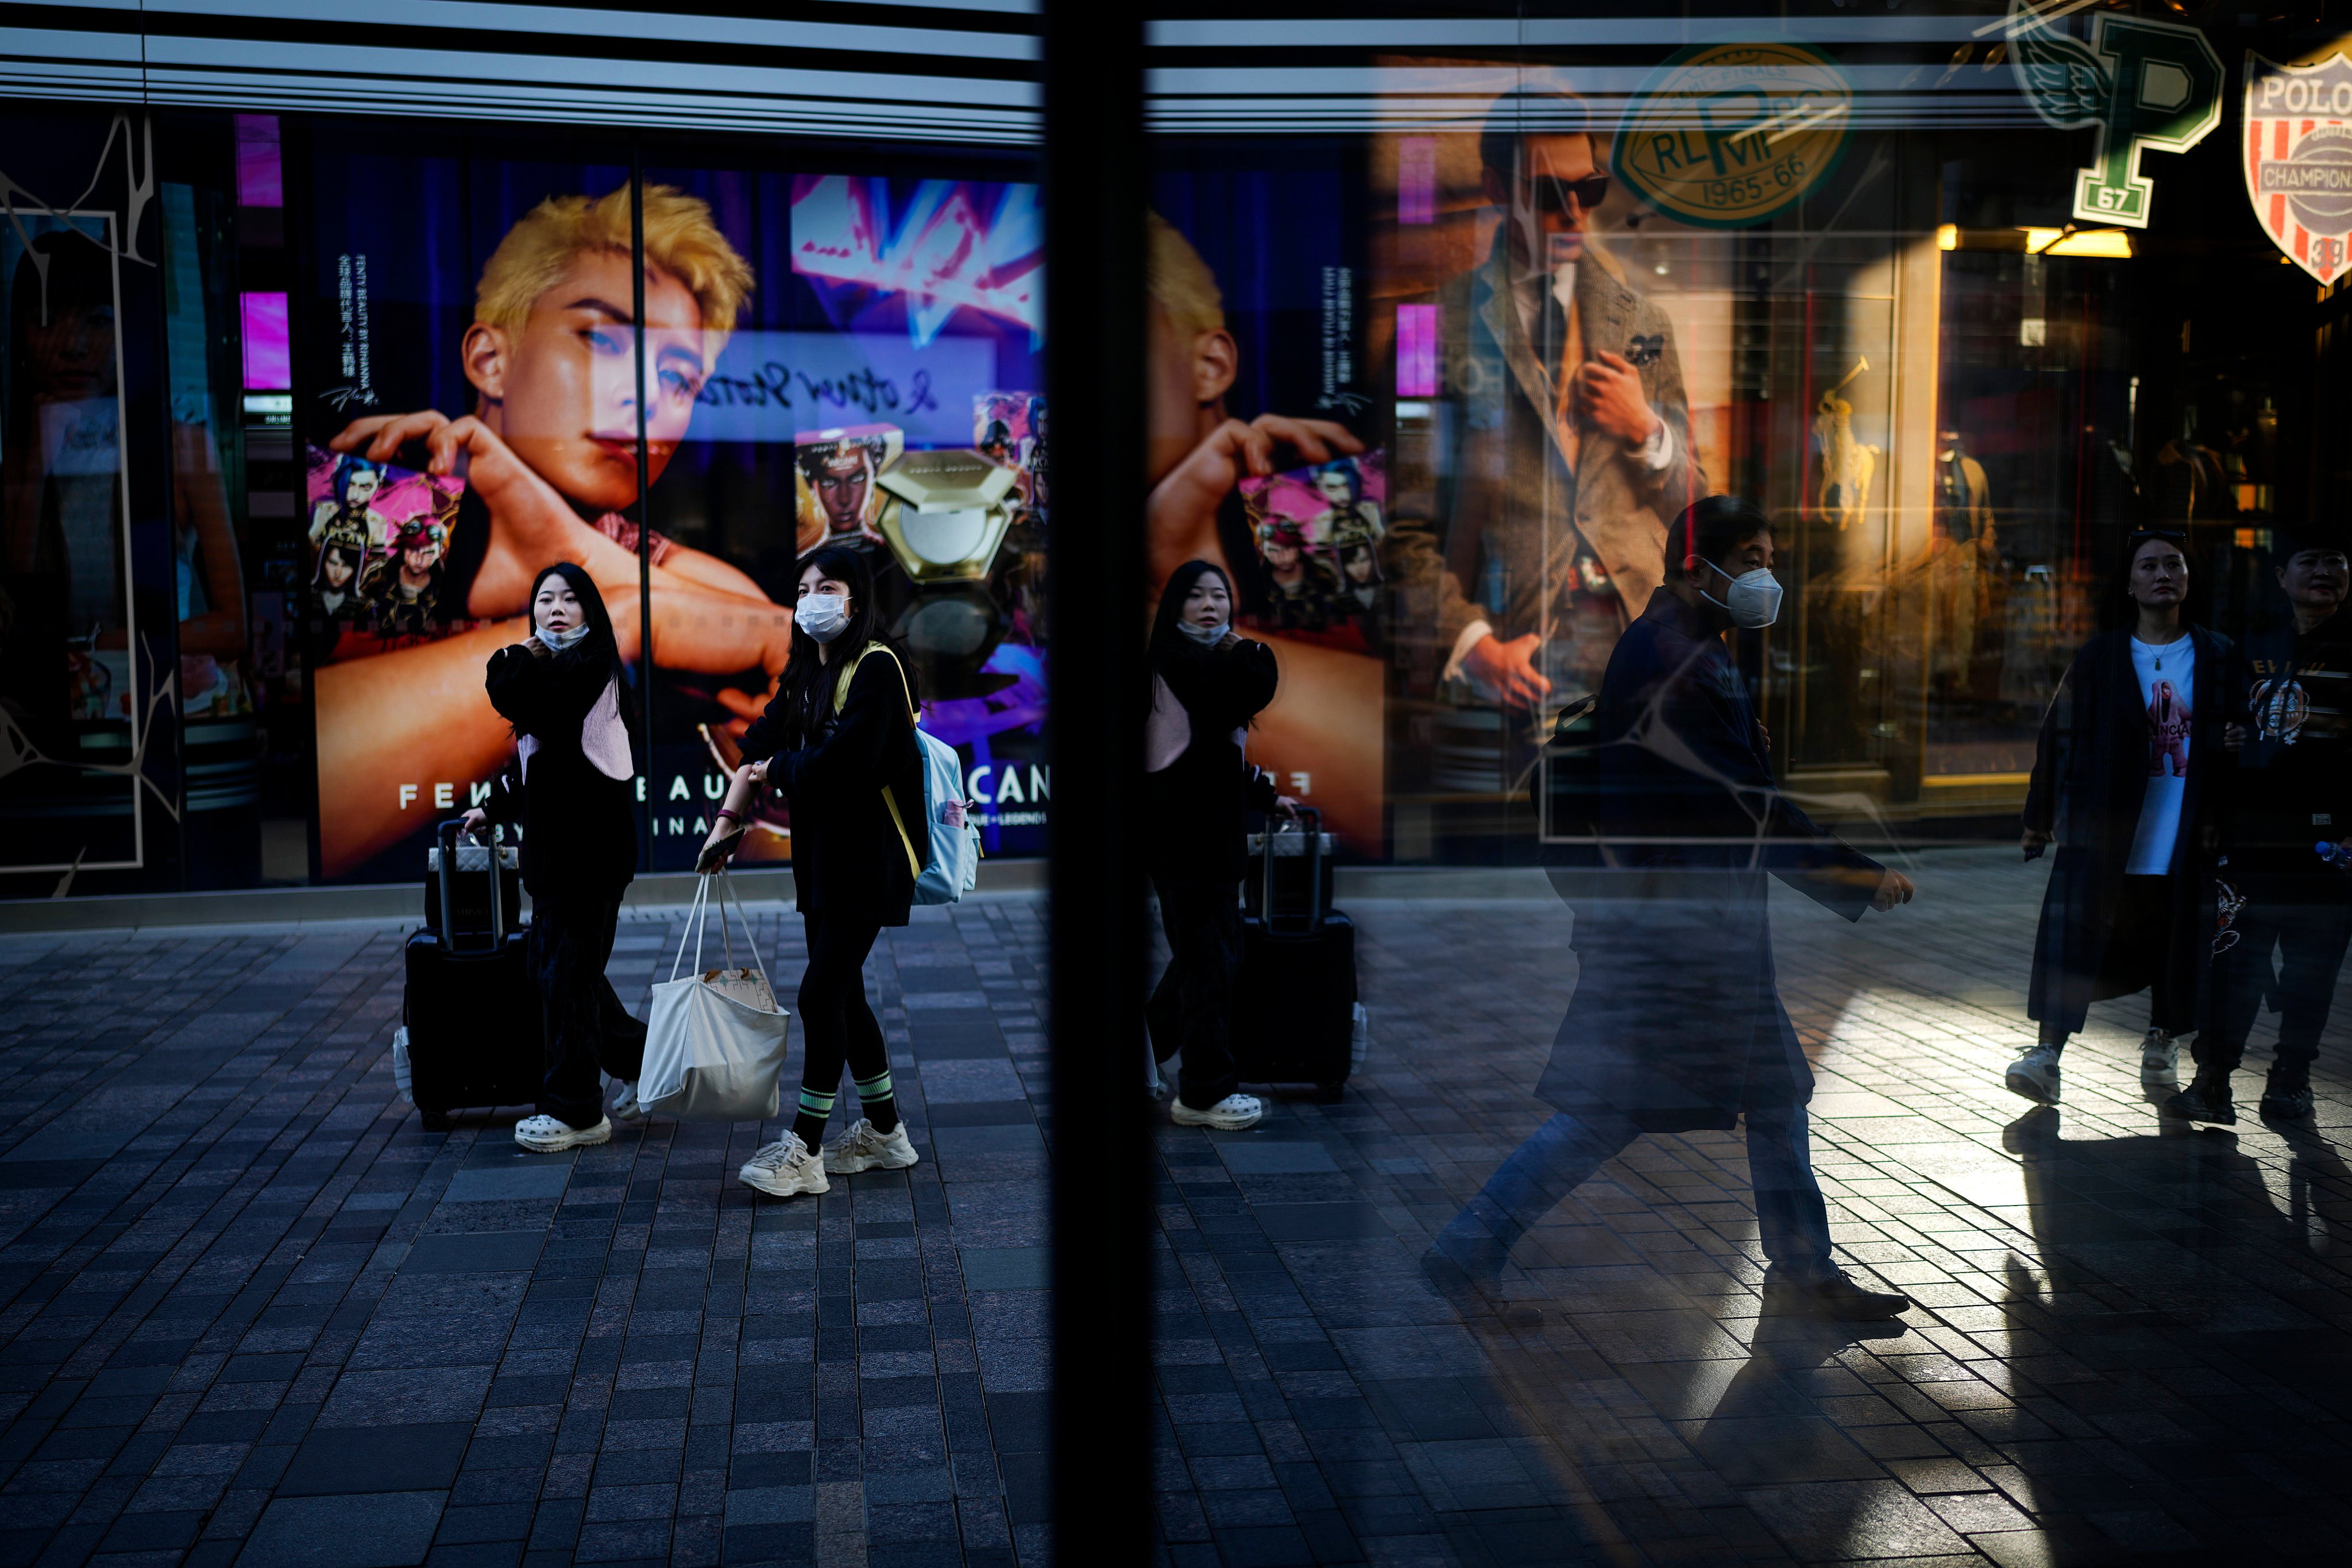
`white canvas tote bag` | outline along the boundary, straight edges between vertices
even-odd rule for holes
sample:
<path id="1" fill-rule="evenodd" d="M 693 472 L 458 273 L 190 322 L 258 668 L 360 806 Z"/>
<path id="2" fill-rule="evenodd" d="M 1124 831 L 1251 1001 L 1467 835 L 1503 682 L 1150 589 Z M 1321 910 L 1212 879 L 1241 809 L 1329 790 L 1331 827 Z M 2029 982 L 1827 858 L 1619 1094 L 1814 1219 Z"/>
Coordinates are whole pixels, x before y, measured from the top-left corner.
<path id="1" fill-rule="evenodd" d="M 669 982 L 655 984 L 638 1098 L 646 1110 L 685 1120 L 730 1121 L 765 1119 L 778 1113 L 781 1077 L 787 1055 L 788 1014 L 777 1005 L 739 902 L 732 904 L 751 959 L 750 967 L 735 967 L 725 915 L 733 895 L 721 872 L 701 878 Z M 727 966 L 702 971 L 702 936 L 711 904 L 711 883 L 720 883 L 721 932 Z M 678 978 L 689 935 L 695 944 L 694 972 Z"/>

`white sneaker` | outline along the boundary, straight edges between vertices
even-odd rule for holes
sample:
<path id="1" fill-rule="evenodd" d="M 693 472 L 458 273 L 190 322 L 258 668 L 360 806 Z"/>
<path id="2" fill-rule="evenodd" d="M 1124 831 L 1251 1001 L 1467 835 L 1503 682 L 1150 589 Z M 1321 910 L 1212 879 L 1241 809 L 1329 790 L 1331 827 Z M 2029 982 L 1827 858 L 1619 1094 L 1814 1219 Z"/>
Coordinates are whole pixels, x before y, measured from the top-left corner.
<path id="1" fill-rule="evenodd" d="M 2057 1105 L 2061 1096 L 2060 1057 L 2058 1048 L 2046 1045 L 2037 1045 L 2008 1068 L 2004 1084 L 2011 1092 L 2042 1104 Z"/>
<path id="2" fill-rule="evenodd" d="M 903 1121 L 887 1134 L 877 1131 L 867 1120 L 861 1118 L 845 1134 L 825 1144 L 823 1150 L 823 1167 L 827 1173 L 854 1174 L 872 1169 L 898 1170 L 914 1166 L 920 1158 L 912 1146 Z"/>
<path id="3" fill-rule="evenodd" d="M 1237 1092 L 1228 1096 L 1206 1110 L 1194 1110 L 1179 1100 L 1172 1105 L 1171 1117 L 1175 1124 L 1181 1126 L 1197 1126 L 1226 1131 L 1241 1131 L 1256 1124 L 1264 1115 L 1262 1102 L 1255 1097 Z"/>
<path id="4" fill-rule="evenodd" d="M 2141 1070 L 2144 1079 L 2173 1079 L 2178 1077 L 2178 1058 L 2179 1045 L 2178 1036 L 2151 1026 L 2143 1038 Z"/>
<path id="5" fill-rule="evenodd" d="M 770 1195 L 787 1197 L 802 1194 L 821 1194 L 830 1190 L 823 1161 L 812 1154 L 796 1133 L 787 1132 L 782 1139 L 759 1149 L 739 1171 L 739 1179 L 745 1184 Z"/>
<path id="6" fill-rule="evenodd" d="M 618 1080 L 617 1091 L 611 1105 L 609 1114 L 612 1120 L 624 1122 L 631 1122 L 644 1118 L 646 1113 L 637 1100 L 635 1081 Z"/>
<path id="7" fill-rule="evenodd" d="M 536 1114 L 520 1121 L 514 1130 L 515 1142 L 522 1148 L 535 1152 L 552 1152 L 577 1147 L 604 1144 L 611 1139 L 612 1126 L 609 1118 L 601 1118 L 594 1126 L 579 1130 L 558 1118 L 544 1114 Z"/>

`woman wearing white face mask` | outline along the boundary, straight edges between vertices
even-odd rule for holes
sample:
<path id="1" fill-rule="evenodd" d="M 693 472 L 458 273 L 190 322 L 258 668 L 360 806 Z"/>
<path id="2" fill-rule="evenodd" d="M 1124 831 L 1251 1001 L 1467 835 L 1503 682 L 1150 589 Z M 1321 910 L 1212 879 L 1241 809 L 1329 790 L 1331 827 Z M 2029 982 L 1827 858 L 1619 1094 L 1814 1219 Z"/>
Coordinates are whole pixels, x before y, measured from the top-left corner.
<path id="1" fill-rule="evenodd" d="M 627 1014 L 605 976 L 622 895 L 634 875 L 638 849 L 633 800 L 635 770 L 625 721 L 620 658 L 605 605 L 585 570 L 564 562 L 542 570 L 532 588 L 533 636 L 492 656 L 485 679 L 490 702 L 514 726 L 518 755 L 496 782 L 488 807 L 465 814 L 469 831 L 490 820 L 522 825 L 521 876 L 533 899 L 529 955 L 541 994 L 546 1073 L 535 1114 L 517 1124 L 515 1140 L 525 1148 L 547 1152 L 607 1142 L 612 1128 L 600 1100 L 598 1068 L 623 1083 L 616 1113 L 632 1116 L 646 1026 Z"/>
<path id="2" fill-rule="evenodd" d="M 1240 743 L 1248 724 L 1274 698 L 1279 674 L 1272 649 L 1233 633 L 1231 584 L 1219 568 L 1196 559 L 1173 571 L 1160 598 L 1150 645 L 1151 686 L 1146 740 L 1150 871 L 1172 957 L 1150 1003 L 1156 1058 L 1182 1054 L 1173 1120 L 1179 1124 L 1236 1130 L 1254 1125 L 1264 1114 L 1258 1099 L 1240 1093 L 1230 1040 L 1235 980 L 1243 948 L 1238 885 L 1245 868 L 1244 810 L 1286 808 L 1268 778 L 1244 763 Z"/>
<path id="3" fill-rule="evenodd" d="M 797 997 L 805 1059 L 794 1128 L 782 1138 L 761 1149 L 739 1173 L 745 1184 L 776 1196 L 828 1191 L 827 1174 L 911 1167 L 919 1158 L 897 1114 L 883 1031 L 866 1000 L 862 967 L 883 927 L 908 925 L 915 879 L 929 856 L 922 758 L 914 736 L 916 698 L 910 668 L 875 627 L 871 575 L 865 552 L 848 545 L 826 545 L 803 558 L 790 658 L 778 695 L 745 733 L 740 768 L 703 853 L 703 869 L 725 862 L 756 785 L 772 783 L 790 801 L 797 908 L 804 919 L 808 958 Z M 856 1083 L 863 1116 L 830 1144 L 822 1141 L 845 1062 Z"/>

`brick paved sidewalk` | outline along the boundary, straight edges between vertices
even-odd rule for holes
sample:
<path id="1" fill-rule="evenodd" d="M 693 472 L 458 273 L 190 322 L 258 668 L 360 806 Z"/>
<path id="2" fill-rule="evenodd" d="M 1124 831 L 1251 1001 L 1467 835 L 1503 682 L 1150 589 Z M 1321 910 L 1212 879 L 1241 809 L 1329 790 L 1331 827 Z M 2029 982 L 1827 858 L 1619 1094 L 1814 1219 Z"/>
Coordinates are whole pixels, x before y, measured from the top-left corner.
<path id="1" fill-rule="evenodd" d="M 2145 999 L 2104 1005 L 2067 1055 L 2064 1108 L 2038 1111 L 2000 1089 L 2000 1069 L 2032 1039 L 2021 993 L 2042 878 L 2009 850 L 1922 854 L 1918 903 L 1852 927 L 1777 888 L 1774 916 L 1784 994 L 1820 1070 L 1812 1145 L 1844 1262 L 1923 1302 L 1901 1324 L 1863 1329 L 1759 1319 L 1759 1258 L 1739 1135 L 1644 1138 L 1579 1191 L 1518 1248 L 1515 1301 L 1502 1312 L 1441 1296 L 1417 1267 L 1433 1235 L 1549 1110 L 1529 1099 L 1575 982 L 1568 909 L 1554 902 L 1357 903 L 1360 971 L 1374 1025 L 1370 1066 L 1337 1106 L 1278 1096 L 1261 1128 L 1237 1136 L 1161 1126 L 1159 1386 L 1164 1560 L 1179 1564 L 1921 1562 L 2075 1564 L 2126 1561 L 2341 1562 L 2352 1525 L 2352 1177 L 2342 1159 L 2352 1128 L 2351 999 L 2340 997 L 2321 1061 L 2318 1126 L 2273 1131 L 2252 1115 L 2273 1034 L 2259 1028 L 2238 1089 L 2246 1119 L 2231 1131 L 2160 1127 L 2137 1068 Z"/>
<path id="2" fill-rule="evenodd" d="M 1860 1331 L 1759 1320 L 1753 1217 L 1738 1137 L 1700 1133 L 1638 1142 L 1528 1238 L 1507 1310 L 1442 1297 L 1417 1268 L 1429 1237 L 1547 1112 L 1528 1096 L 1576 978 L 1558 902 L 1363 902 L 1355 909 L 1376 1036 L 1370 1065 L 1339 1105 L 1279 1095 L 1264 1127 L 1238 1136 L 1160 1129 L 1160 1523 L 1171 1563 L 2338 1561 L 2347 1509 L 2352 1084 L 2340 1026 L 2323 1053 L 2316 1128 L 2163 1129 L 2137 1075 L 2137 1003 L 2106 1005 L 2069 1054 L 2065 1108 L 2035 1112 L 1998 1088 L 1999 1068 L 2030 1037 L 2019 994 L 2040 879 L 2007 853 L 1923 856 L 1919 904 L 1849 928 L 1793 900 L 1778 912 L 1784 992 L 1821 1068 L 1814 1144 L 1844 1259 L 1924 1302 L 1902 1325 Z M 1045 1252 L 1038 901 L 992 898 L 892 933 L 876 973 L 903 1102 L 927 1161 L 908 1175 L 858 1177 L 819 1204 L 759 1202 L 730 1179 L 761 1131 L 654 1123 L 568 1161 L 518 1155 L 499 1118 L 430 1135 L 393 1095 L 384 1045 L 398 1001 L 398 931 L 385 925 L 0 940 L 0 1563 L 91 1560 L 341 1565 L 593 1561 L 894 1563 L 1043 1561 Z M 674 910 L 631 920 L 614 966 L 626 996 L 667 963 Z M 783 976 L 797 970 L 797 925 L 766 906 L 760 931 Z"/>
<path id="3" fill-rule="evenodd" d="M 312 1568 L 595 1562 L 1013 1564 L 1044 1563 L 1046 1242 L 1043 1145 L 1030 1105 L 1043 1065 L 1037 902 L 982 898 L 888 934 L 872 966 L 903 1110 L 924 1163 L 841 1182 L 822 1200 L 761 1200 L 732 1180 L 743 1157 L 782 1129 L 639 1123 L 605 1146 L 552 1157 L 516 1150 L 509 1111 L 430 1134 L 394 1092 L 386 1045 L 399 1008 L 401 930 L 381 924 L 0 939 L 0 1563 L 173 1563 Z M 676 911 L 632 911 L 612 966 L 625 999 L 637 1000 L 677 935 Z M 798 974 L 800 926 L 772 905 L 753 909 L 782 990 Z"/>

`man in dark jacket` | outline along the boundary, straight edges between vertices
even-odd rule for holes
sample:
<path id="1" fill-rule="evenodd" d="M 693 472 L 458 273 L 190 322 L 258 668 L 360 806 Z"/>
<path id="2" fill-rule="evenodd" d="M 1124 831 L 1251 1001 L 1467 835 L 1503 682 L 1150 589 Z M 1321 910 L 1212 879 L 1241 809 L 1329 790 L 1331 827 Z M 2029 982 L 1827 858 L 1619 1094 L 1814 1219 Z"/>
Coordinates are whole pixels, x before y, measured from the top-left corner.
<path id="1" fill-rule="evenodd" d="M 1460 1271 L 1491 1287 L 1517 1239 L 1589 1175 L 1643 1133 L 1732 1128 L 1743 1114 L 1763 1252 L 1766 1309 L 1866 1321 L 1892 1317 L 1911 1306 L 1906 1297 L 1862 1289 L 1832 1262 L 1825 1204 L 1810 1164 L 1805 1110 L 1813 1079 L 1776 991 L 1766 876 L 1777 875 L 1849 920 L 1909 900 L 1910 881 L 1840 843 L 1777 789 L 1769 768 L 1766 737 L 1721 634 L 1770 625 L 1779 605 L 1769 521 L 1750 501 L 1717 496 L 1688 508 L 1668 535 L 1669 558 L 1679 564 L 1616 646 L 1603 679 L 1598 714 L 1599 819 L 1609 868 L 1591 877 L 1601 896 L 1576 898 L 1580 983 L 1537 1094 L 1559 1111 L 1509 1158 L 1438 1239 L 1432 1271 Z"/>
<path id="2" fill-rule="evenodd" d="M 2215 1005 L 2192 1049 L 2199 1069 L 2190 1086 L 2167 1100 L 2166 1114 L 2191 1121 L 2229 1123 L 2236 1121 L 2230 1083 L 2265 994 L 2275 993 L 2280 1018 L 2277 1055 L 2259 1105 L 2264 1118 L 2300 1119 L 2314 1113 L 2309 1073 L 2352 931 L 2352 876 L 2324 861 L 2314 847 L 2324 843 L 2352 850 L 2352 626 L 2340 611 L 2352 574 L 2345 549 L 2333 539 L 2309 534 L 2277 538 L 2273 559 L 2292 615 L 2247 638 L 2247 723 L 2231 731 L 2237 760 L 2224 817 L 2225 883 L 2240 902 L 2229 928 L 2216 938 Z"/>

